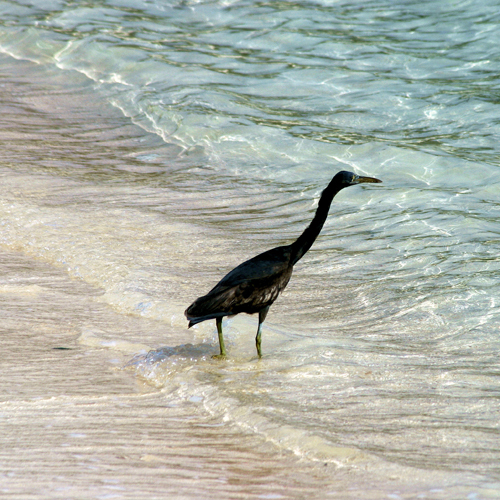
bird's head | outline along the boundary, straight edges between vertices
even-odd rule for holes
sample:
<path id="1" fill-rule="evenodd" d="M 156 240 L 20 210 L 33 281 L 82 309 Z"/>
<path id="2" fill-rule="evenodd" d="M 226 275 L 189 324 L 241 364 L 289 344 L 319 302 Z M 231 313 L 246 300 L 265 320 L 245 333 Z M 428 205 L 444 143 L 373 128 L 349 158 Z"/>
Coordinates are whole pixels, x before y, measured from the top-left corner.
<path id="1" fill-rule="evenodd" d="M 345 171 L 339 171 L 335 176 L 333 180 L 336 184 L 341 184 L 342 188 L 363 183 L 379 183 L 383 181 L 375 178 L 355 175 L 353 172 Z"/>

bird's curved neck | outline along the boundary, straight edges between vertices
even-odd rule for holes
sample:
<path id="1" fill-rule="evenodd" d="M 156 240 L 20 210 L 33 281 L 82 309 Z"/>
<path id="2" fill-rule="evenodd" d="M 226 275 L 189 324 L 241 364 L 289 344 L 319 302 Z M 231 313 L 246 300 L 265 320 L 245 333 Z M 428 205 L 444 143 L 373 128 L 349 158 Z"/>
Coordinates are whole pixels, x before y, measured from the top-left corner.
<path id="1" fill-rule="evenodd" d="M 327 218 L 332 201 L 336 194 L 341 190 L 343 186 L 340 186 L 332 181 L 325 189 L 322 194 L 318 203 L 318 207 L 314 217 L 310 224 L 299 237 L 291 246 L 291 264 L 293 265 L 300 260 L 303 256 L 310 248 L 320 233 Z"/>

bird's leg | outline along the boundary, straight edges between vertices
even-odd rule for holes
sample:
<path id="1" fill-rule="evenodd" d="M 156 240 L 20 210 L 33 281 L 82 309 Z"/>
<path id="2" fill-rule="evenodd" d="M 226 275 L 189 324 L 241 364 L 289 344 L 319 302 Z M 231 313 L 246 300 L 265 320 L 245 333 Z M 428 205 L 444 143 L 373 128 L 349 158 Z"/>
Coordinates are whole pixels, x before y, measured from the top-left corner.
<path id="1" fill-rule="evenodd" d="M 218 334 L 220 349 L 220 357 L 224 357 L 226 356 L 226 352 L 225 348 L 223 335 L 222 328 L 222 318 L 220 317 L 221 318 L 216 318 L 216 321 Z"/>
<path id="2" fill-rule="evenodd" d="M 261 327 L 262 323 L 259 321 L 258 329 L 256 337 L 256 345 L 257 351 L 259 358 L 262 358 L 261 345 Z"/>
<path id="3" fill-rule="evenodd" d="M 256 344 L 257 352 L 260 359 L 262 357 L 261 346 L 261 334 L 262 324 L 264 321 L 267 315 L 270 306 L 263 308 L 259 313 L 259 321 L 257 333 L 256 338 Z"/>

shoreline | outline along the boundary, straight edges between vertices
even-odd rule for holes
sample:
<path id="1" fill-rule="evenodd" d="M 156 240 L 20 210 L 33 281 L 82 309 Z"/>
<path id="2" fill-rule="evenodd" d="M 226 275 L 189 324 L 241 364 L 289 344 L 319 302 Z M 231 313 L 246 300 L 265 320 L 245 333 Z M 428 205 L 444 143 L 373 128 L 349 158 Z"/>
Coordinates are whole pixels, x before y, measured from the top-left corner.
<path id="1" fill-rule="evenodd" d="M 176 386 L 157 389 L 142 383 L 135 372 L 121 369 L 139 349 L 158 348 L 158 340 L 167 345 L 187 344 L 196 334 L 171 324 L 117 311 L 98 299 L 103 291 L 59 266 L 28 255 L 29 241 L 25 241 L 21 254 L 3 236 L 0 264 L 3 335 L 6 339 L 0 373 L 4 382 L 0 405 L 0 489 L 8 498 L 82 498 L 110 496 L 127 499 L 145 495 L 151 498 L 181 498 L 346 499 L 378 499 L 390 494 L 409 499 L 424 493 L 428 499 L 442 498 L 439 488 L 447 486 L 444 498 L 463 493 L 464 485 L 454 487 L 458 474 L 447 476 L 445 472 L 416 470 L 410 485 L 400 471 L 410 469 L 388 464 L 383 478 L 371 469 L 369 461 L 343 467 L 311 461 L 273 443 L 262 434 L 243 430 L 223 414 L 210 414 L 196 398 L 184 399 L 176 396 Z M 11 71 L 5 84 L 2 101 L 9 147 L 4 153 L 5 165 L 24 174 L 24 163 L 35 164 L 43 176 L 47 169 L 64 174 L 65 161 L 82 166 L 80 177 L 89 176 L 84 158 L 95 154 L 94 144 L 100 142 L 111 149 L 119 144 L 123 156 L 148 147 L 161 149 L 157 138 L 148 136 L 117 113 L 108 120 L 97 102 L 90 101 L 84 115 L 72 115 L 71 96 L 78 92 L 78 110 L 92 97 L 91 86 L 85 84 L 83 76 L 77 74 L 68 92 L 62 71 L 54 82 L 39 77 L 58 73 L 27 62 L 0 58 L 4 71 Z M 42 192 L 44 185 L 27 186 L 24 192 L 12 193 L 22 199 L 37 195 L 49 208 L 61 202 Z M 97 134 L 86 120 L 102 120 L 111 138 L 122 133 L 119 143 Z M 8 99 L 9 90 L 18 88 L 23 92 L 25 106 L 15 107 Z M 92 157 L 96 167 L 106 167 L 110 158 Z M 219 366 L 209 376 L 231 377 Z M 464 475 L 471 485 L 478 477 Z M 138 138 L 145 138 L 146 146 L 138 146 Z M 70 201 L 71 192 L 64 194 L 63 201 Z M 53 220 L 43 222 L 53 228 Z M 49 128 L 54 121 L 60 128 Z M 22 228 L 28 236 L 29 228 Z"/>
<path id="2" fill-rule="evenodd" d="M 134 372 L 122 369 L 133 356 L 134 345 L 106 345 L 106 331 L 134 333 L 134 337 L 151 338 L 153 330 L 157 337 L 163 334 L 171 344 L 179 330 L 157 321 L 120 314 L 99 301 L 101 290 L 67 274 L 64 268 L 43 261 L 9 245 L 3 240 L 0 251 L 2 318 L 4 360 L 0 366 L 3 388 L 0 394 L 0 476 L 0 489 L 6 498 L 98 498 L 108 495 L 118 498 L 251 498 L 300 498 L 306 490 L 309 496 L 316 490 L 318 477 L 323 478 L 321 466 L 301 463 L 291 452 L 280 450 L 260 437 L 247 433 L 206 413 L 198 403 L 168 401 L 162 391 L 142 383 Z M 9 127 L 12 152 L 6 151 L 4 164 L 15 161 L 21 153 L 26 162 L 38 161 L 30 158 L 30 143 L 44 133 L 44 115 L 55 114 L 63 126 L 60 144 L 53 142 L 58 130 L 52 130 L 50 147 L 71 157 L 71 144 L 66 134 L 73 118 L 64 112 L 58 88 L 64 77 L 43 95 L 42 67 L 29 62 L 10 59 L 4 55 L 0 59 L 3 71 L 11 71 L 5 82 L 2 107 L 8 107 L 8 118 L 29 125 L 23 134 Z M 24 108 L 22 116 L 15 116 L 8 100 L 9 89 L 22 88 L 24 97 L 32 106 Z M 82 337 L 82 330 L 95 333 L 95 346 Z M 29 81 L 37 82 L 36 89 L 30 97 Z M 22 164 L 16 162 L 13 167 L 22 172 Z M 42 159 L 40 170 L 50 166 Z M 75 148 L 75 157 L 82 153 Z M 55 163 L 53 168 L 64 168 Z"/>

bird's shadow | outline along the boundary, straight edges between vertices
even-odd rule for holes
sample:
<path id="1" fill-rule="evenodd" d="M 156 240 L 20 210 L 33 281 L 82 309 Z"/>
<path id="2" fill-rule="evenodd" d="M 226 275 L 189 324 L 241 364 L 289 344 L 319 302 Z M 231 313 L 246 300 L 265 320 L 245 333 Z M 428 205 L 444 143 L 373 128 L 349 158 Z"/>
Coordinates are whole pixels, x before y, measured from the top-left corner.
<path id="1" fill-rule="evenodd" d="M 211 360 L 218 351 L 217 347 L 205 343 L 195 344 L 185 344 L 177 346 L 167 346 L 137 354 L 124 365 L 123 369 L 133 370 L 142 379 L 155 386 L 162 386 L 166 381 L 169 378 L 191 366 L 206 361 Z"/>
<path id="2" fill-rule="evenodd" d="M 209 344 L 201 343 L 196 345 L 190 344 L 184 344 L 177 346 L 167 346 L 152 350 L 146 353 L 140 353 L 134 356 L 130 361 L 126 363 L 125 367 L 136 366 L 139 364 L 148 363 L 152 364 L 165 362 L 172 358 L 189 360 L 195 362 L 204 359 L 208 359 L 218 352 L 217 348 Z"/>

